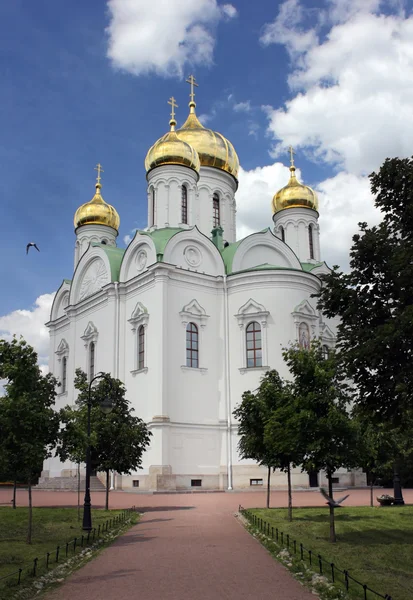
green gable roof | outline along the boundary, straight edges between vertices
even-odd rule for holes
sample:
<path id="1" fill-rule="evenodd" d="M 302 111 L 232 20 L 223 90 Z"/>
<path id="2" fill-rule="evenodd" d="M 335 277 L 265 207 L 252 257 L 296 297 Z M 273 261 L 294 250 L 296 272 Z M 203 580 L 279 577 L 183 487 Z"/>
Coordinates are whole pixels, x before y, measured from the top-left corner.
<path id="1" fill-rule="evenodd" d="M 155 230 L 151 232 L 138 230 L 139 234 L 148 236 L 153 240 L 156 250 L 157 259 L 158 261 L 162 260 L 163 255 L 167 244 L 172 237 L 180 232 L 185 230 L 181 228 L 172 228 L 164 228 Z"/>
<path id="2" fill-rule="evenodd" d="M 106 254 L 108 258 L 110 266 L 111 272 L 111 281 L 119 281 L 120 269 L 123 256 L 125 252 L 125 249 L 110 246 L 106 244 L 95 243 L 90 244 L 95 247 L 100 247 Z"/>
<path id="3" fill-rule="evenodd" d="M 323 262 L 319 262 L 314 264 L 312 263 L 307 263 L 303 262 L 302 264 L 301 262 L 302 269 L 307 272 L 311 272 L 314 269 L 323 265 L 325 263 Z"/>

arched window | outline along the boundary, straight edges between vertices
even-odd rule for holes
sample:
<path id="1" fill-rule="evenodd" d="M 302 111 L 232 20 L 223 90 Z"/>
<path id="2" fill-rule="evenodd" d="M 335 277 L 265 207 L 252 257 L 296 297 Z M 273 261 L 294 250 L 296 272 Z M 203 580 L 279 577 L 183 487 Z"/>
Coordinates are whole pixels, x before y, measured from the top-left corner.
<path id="1" fill-rule="evenodd" d="M 329 349 L 327 345 L 323 345 L 322 348 L 322 356 L 325 360 L 329 358 Z"/>
<path id="2" fill-rule="evenodd" d="M 246 329 L 246 342 L 247 364 L 247 368 L 256 367 L 262 367 L 262 343 L 261 328 L 258 322 L 250 322 Z"/>
<path id="3" fill-rule="evenodd" d="M 144 368 L 145 364 L 145 330 L 143 325 L 140 325 L 140 326 L 138 330 L 138 369 L 140 370 Z"/>
<path id="4" fill-rule="evenodd" d="M 184 225 L 188 223 L 188 200 L 187 187 L 184 185 L 182 185 L 181 192 L 181 221 Z"/>
<path id="5" fill-rule="evenodd" d="M 62 393 L 64 393 L 66 392 L 67 382 L 67 358 L 65 355 L 62 359 Z"/>
<path id="6" fill-rule="evenodd" d="M 219 197 L 217 193 L 213 193 L 213 226 L 214 228 L 219 226 L 220 224 L 220 202 Z"/>
<path id="7" fill-rule="evenodd" d="M 151 225 L 152 227 L 155 223 L 155 219 L 156 199 L 156 193 L 154 188 L 152 188 L 151 193 Z"/>
<path id="8" fill-rule="evenodd" d="M 281 239 L 284 243 L 285 241 L 285 231 L 283 226 L 280 226 L 279 231 L 280 231 Z"/>
<path id="9" fill-rule="evenodd" d="M 310 224 L 308 228 L 309 244 L 310 259 L 314 259 L 314 253 L 313 234 L 313 226 Z"/>
<path id="10" fill-rule="evenodd" d="M 90 382 L 93 378 L 95 374 L 95 343 L 91 341 L 89 348 L 89 380 Z"/>
<path id="11" fill-rule="evenodd" d="M 308 325 L 306 323 L 302 322 L 299 326 L 299 344 L 301 348 L 305 349 L 309 349 L 310 347 L 310 334 Z"/>
<path id="12" fill-rule="evenodd" d="M 192 322 L 187 325 L 186 332 L 186 366 L 191 367 L 198 368 L 199 364 L 199 342 L 198 327 Z"/>

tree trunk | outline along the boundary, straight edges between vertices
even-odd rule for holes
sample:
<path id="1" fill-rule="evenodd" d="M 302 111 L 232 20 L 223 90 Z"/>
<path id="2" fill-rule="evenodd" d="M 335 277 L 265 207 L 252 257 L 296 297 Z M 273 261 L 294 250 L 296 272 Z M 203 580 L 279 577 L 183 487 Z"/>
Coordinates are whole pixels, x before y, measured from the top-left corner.
<path id="1" fill-rule="evenodd" d="M 287 471 L 288 492 L 288 520 L 292 522 L 292 499 L 291 478 L 291 466 L 289 463 Z"/>
<path id="2" fill-rule="evenodd" d="M 29 509 L 29 515 L 28 526 L 27 537 L 26 541 L 28 545 L 32 543 L 32 495 L 31 478 L 29 478 L 28 483 L 28 487 Z"/>
<path id="3" fill-rule="evenodd" d="M 109 469 L 106 469 L 106 500 L 105 509 L 108 510 L 109 510 L 109 498 L 110 480 L 110 473 Z"/>
<path id="4" fill-rule="evenodd" d="M 267 485 L 267 492 L 266 507 L 269 508 L 270 508 L 270 486 L 271 472 L 271 468 L 272 467 L 268 466 Z"/>
<path id="5" fill-rule="evenodd" d="M 331 505 L 329 505 L 330 517 L 330 542 L 335 543 L 336 541 L 335 522 L 335 518 L 334 507 Z M 331 471 L 327 471 L 328 485 L 329 495 L 332 500 L 333 498 L 333 490 L 332 477 L 332 473 Z"/>
<path id="6" fill-rule="evenodd" d="M 77 491 L 77 514 L 78 522 L 80 519 L 80 462 L 78 462 L 77 467 L 77 476 L 78 480 Z"/>
<path id="7" fill-rule="evenodd" d="M 14 482 L 13 491 L 12 505 L 13 509 L 16 509 L 16 504 L 17 486 L 17 481 L 15 478 Z"/>
<path id="8" fill-rule="evenodd" d="M 372 507 L 374 506 L 373 497 L 373 477 L 371 477 L 370 482 L 370 506 Z"/>

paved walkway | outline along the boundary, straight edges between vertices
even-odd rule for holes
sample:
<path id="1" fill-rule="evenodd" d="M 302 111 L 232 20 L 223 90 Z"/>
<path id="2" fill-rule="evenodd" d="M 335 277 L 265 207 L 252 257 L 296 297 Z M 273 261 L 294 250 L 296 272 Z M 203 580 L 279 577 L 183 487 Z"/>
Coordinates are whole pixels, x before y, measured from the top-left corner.
<path id="1" fill-rule="evenodd" d="M 245 531 L 234 516 L 239 504 L 248 507 L 265 506 L 265 494 L 261 492 L 240 493 L 150 495 L 115 492 L 110 495 L 112 508 L 136 505 L 144 514 L 142 521 L 80 570 L 74 573 L 56 590 L 47 595 L 47 600 L 117 600 L 127 598 L 145 600 L 245 600 L 310 600 L 315 597 L 290 576 L 289 572 L 272 558 L 260 544 Z M 76 494 L 61 492 L 34 492 L 34 505 L 73 506 L 77 500 Z M 296 506 L 322 505 L 323 500 L 318 492 L 295 492 L 293 500 Z M 369 495 L 367 490 L 351 490 L 346 505 L 368 504 Z M 286 492 L 273 492 L 272 506 L 286 505 Z M 92 502 L 95 507 L 103 504 L 104 494 L 92 492 Z M 10 491 L 0 490 L 0 504 L 9 500 Z M 405 492 L 405 501 L 413 504 L 413 489 Z M 28 494 L 20 490 L 17 503 L 23 504 Z"/>

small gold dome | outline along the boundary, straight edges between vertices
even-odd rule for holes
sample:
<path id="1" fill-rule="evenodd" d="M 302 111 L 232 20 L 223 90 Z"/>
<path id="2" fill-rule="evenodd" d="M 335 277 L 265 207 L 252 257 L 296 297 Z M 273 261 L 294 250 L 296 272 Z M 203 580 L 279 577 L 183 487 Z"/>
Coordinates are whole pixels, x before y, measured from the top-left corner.
<path id="1" fill-rule="evenodd" d="M 145 159 L 145 168 L 147 172 L 156 167 L 169 164 L 180 165 L 188 167 L 199 173 L 200 165 L 200 160 L 197 152 L 188 142 L 179 139 L 175 130 L 176 121 L 171 119 L 170 124 L 171 130 L 158 140 L 149 150 Z"/>
<path id="2" fill-rule="evenodd" d="M 304 207 L 310 208 L 314 210 L 318 210 L 318 200 L 317 195 L 313 189 L 304 185 L 298 181 L 295 175 L 295 167 L 292 163 L 290 167 L 290 179 L 287 185 L 277 192 L 272 201 L 273 212 L 275 213 L 287 208 Z"/>
<path id="3" fill-rule="evenodd" d="M 222 134 L 206 128 L 201 124 L 196 115 L 195 109 L 196 105 L 194 101 L 189 102 L 190 113 L 187 119 L 180 129 L 176 130 L 179 138 L 194 147 L 198 153 L 201 166 L 215 167 L 227 172 L 237 179 L 239 168 L 239 160 L 236 152 L 231 142 L 225 138 Z"/>
<path id="4" fill-rule="evenodd" d="M 99 181 L 95 184 L 96 192 L 92 200 L 79 207 L 76 212 L 74 218 L 74 224 L 75 228 L 85 225 L 94 224 L 109 226 L 118 231 L 120 224 L 120 218 L 115 208 L 105 202 L 102 197 L 100 191 L 102 186 Z"/>

